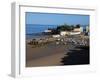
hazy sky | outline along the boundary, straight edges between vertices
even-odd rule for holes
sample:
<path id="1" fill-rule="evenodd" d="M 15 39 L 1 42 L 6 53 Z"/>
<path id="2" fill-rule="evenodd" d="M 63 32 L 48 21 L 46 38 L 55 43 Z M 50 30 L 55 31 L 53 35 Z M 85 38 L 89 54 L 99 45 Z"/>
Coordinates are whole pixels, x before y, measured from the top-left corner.
<path id="1" fill-rule="evenodd" d="M 26 12 L 26 24 L 38 24 L 51 25 L 57 25 L 67 23 L 65 24 L 74 25 L 79 24 L 84 25 L 88 25 L 89 23 L 89 15 L 82 15 L 68 14 L 59 14 L 51 13 L 53 14 L 49 13 L 38 13 L 30 12 Z"/>

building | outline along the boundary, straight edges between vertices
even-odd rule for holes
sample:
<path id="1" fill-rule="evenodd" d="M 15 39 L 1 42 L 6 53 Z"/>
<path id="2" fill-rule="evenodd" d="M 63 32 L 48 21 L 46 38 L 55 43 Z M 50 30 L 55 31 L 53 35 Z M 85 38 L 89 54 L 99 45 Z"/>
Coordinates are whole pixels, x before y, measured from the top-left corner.
<path id="1" fill-rule="evenodd" d="M 70 35 L 77 35 L 82 33 L 78 31 L 79 32 L 70 32 Z"/>
<path id="2" fill-rule="evenodd" d="M 88 34 L 89 30 L 89 26 L 86 26 L 86 31 Z"/>
<path id="3" fill-rule="evenodd" d="M 72 31 L 77 32 L 83 32 L 83 27 L 78 27 L 80 28 L 74 28 L 74 30 Z"/>
<path id="4" fill-rule="evenodd" d="M 90 34 L 89 27 L 90 26 L 86 26 L 86 30 L 85 34 L 88 35 Z"/>
<path id="5" fill-rule="evenodd" d="M 83 31 L 83 27 L 79 27 L 81 28 L 74 28 L 74 30 L 72 31 L 61 31 L 60 34 L 61 36 L 72 35 L 77 35 L 82 33 Z"/>
<path id="6" fill-rule="evenodd" d="M 75 27 L 73 31 L 69 33 L 71 34 L 69 35 L 77 35 L 82 33 L 83 31 L 83 27 Z"/>
<path id="7" fill-rule="evenodd" d="M 63 36 L 69 35 L 69 32 L 67 31 L 62 31 L 61 30 L 60 35 Z"/>

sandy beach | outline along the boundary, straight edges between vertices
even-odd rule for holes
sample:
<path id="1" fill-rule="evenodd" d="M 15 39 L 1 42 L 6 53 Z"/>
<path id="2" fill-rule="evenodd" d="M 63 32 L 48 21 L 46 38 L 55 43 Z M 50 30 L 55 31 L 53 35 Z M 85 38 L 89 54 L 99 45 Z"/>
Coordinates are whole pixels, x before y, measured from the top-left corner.
<path id="1" fill-rule="evenodd" d="M 68 50 L 69 49 L 73 47 L 72 45 L 58 45 L 54 43 L 53 43 L 40 47 L 32 48 L 32 46 L 28 44 L 26 44 L 26 67 L 30 67 L 41 66 L 55 66 L 63 64 L 61 63 L 61 59 L 64 57 Z"/>

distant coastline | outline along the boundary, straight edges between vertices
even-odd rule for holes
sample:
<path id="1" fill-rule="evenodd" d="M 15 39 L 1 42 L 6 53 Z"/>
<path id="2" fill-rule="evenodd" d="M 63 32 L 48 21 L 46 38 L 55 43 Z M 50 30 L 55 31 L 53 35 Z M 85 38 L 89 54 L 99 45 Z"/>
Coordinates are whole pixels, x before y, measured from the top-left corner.
<path id="1" fill-rule="evenodd" d="M 58 25 L 54 25 L 46 24 L 47 25 L 43 24 L 26 24 L 26 35 L 33 35 L 40 34 L 45 30 L 49 28 L 56 28 L 59 24 Z M 86 26 L 90 26 L 88 25 L 81 25 L 85 30 Z"/>

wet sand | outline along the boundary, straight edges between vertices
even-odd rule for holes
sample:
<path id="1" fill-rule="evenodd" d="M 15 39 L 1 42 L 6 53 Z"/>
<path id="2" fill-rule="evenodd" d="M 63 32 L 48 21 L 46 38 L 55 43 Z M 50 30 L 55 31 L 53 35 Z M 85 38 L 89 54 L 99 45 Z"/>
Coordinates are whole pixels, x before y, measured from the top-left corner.
<path id="1" fill-rule="evenodd" d="M 61 58 L 65 56 L 65 54 L 63 53 L 56 53 L 58 54 L 54 54 L 47 56 L 49 55 L 41 57 L 34 60 L 35 59 L 27 61 L 27 67 L 34 67 L 37 66 L 35 67 L 39 66 L 37 67 L 42 66 L 55 66 L 62 65 L 61 60 Z"/>
<path id="2" fill-rule="evenodd" d="M 66 53 L 69 49 L 70 48 L 72 48 L 74 46 L 72 45 L 67 44 L 69 45 L 58 45 L 54 43 L 52 43 L 44 46 L 33 48 L 32 49 L 32 45 L 26 44 L 26 67 L 30 67 L 45 66 L 53 66 L 62 65 L 61 60 L 65 55 Z"/>

